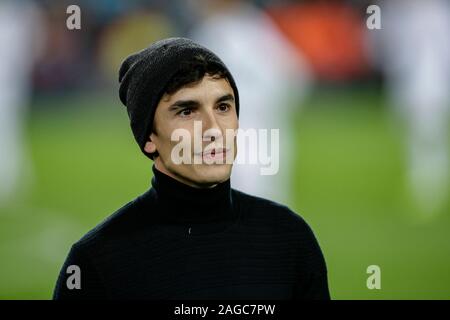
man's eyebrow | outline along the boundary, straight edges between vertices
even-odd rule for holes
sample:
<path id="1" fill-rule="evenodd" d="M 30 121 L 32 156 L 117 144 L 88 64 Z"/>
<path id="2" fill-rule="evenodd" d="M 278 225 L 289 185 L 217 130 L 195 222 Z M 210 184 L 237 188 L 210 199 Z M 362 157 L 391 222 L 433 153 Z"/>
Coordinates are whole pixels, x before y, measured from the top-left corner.
<path id="1" fill-rule="evenodd" d="M 199 106 L 200 103 L 196 100 L 178 100 L 169 106 L 169 111 L 174 111 L 178 109 L 186 108 L 191 107 L 195 107 Z M 216 102 L 217 103 L 228 101 L 234 101 L 234 98 L 232 94 L 225 94 L 217 99 Z"/>
<path id="2" fill-rule="evenodd" d="M 234 98 L 232 94 L 228 94 L 224 95 L 216 100 L 216 103 L 227 101 L 234 101 Z"/>
<path id="3" fill-rule="evenodd" d="M 178 109 L 190 107 L 194 107 L 199 105 L 199 102 L 195 100 L 179 100 L 169 106 L 169 111 L 173 111 Z"/>

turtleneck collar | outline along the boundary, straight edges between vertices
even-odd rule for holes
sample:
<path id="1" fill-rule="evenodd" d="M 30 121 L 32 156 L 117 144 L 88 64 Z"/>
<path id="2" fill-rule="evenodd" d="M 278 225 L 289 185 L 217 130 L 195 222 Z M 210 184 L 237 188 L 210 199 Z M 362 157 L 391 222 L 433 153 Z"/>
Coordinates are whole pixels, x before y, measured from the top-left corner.
<path id="1" fill-rule="evenodd" d="M 237 210 L 232 210 L 232 201 L 230 179 L 218 184 L 211 188 L 196 188 L 185 184 L 159 171 L 153 163 L 152 170 L 154 175 L 151 182 L 157 201 L 158 210 L 156 210 L 159 219 L 166 222 L 183 223 L 189 224 L 194 223 L 224 222 L 233 221 L 237 216 Z"/>

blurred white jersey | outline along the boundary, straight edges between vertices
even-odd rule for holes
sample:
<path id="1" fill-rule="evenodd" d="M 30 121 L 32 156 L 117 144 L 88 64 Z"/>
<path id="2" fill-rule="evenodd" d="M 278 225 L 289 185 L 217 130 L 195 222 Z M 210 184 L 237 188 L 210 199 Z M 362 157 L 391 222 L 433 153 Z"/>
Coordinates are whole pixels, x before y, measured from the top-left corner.
<path id="1" fill-rule="evenodd" d="M 20 182 L 24 182 L 31 172 L 30 163 L 25 154 L 25 150 L 23 132 L 25 107 L 28 102 L 32 66 L 39 47 L 37 41 L 41 40 L 36 37 L 41 26 L 39 9 L 29 1 L 0 1 L 0 8 L 0 63 L 0 184 L 0 204 L 4 203 L 9 198 L 15 195 Z"/>
<path id="2" fill-rule="evenodd" d="M 261 175 L 261 168 L 265 168 L 269 165 L 257 164 L 240 164 L 235 162 L 231 179 L 232 187 L 248 193 L 282 202 L 289 202 L 290 178 L 292 174 L 291 160 L 296 154 L 290 151 L 298 148 L 298 144 L 293 139 L 290 127 L 291 109 L 294 97 L 299 100 L 304 94 L 310 83 L 310 70 L 301 56 L 280 33 L 266 13 L 242 1 L 238 6 L 219 12 L 210 16 L 195 28 L 190 35 L 192 39 L 212 50 L 224 61 L 235 79 L 240 94 L 240 110 L 239 121 L 240 129 L 245 130 L 251 128 L 268 130 L 266 141 L 270 142 L 270 129 L 279 129 L 279 172 L 274 175 Z M 249 152 L 247 142 L 246 151 L 242 145 L 238 143 L 238 157 Z M 271 145 L 267 153 L 270 155 Z M 258 140 L 263 136 L 258 136 Z"/>
<path id="3" fill-rule="evenodd" d="M 413 196 L 421 210 L 429 214 L 439 211 L 448 197 L 449 160 L 448 155 L 448 114 L 450 98 L 450 3 L 446 0 L 397 0 L 383 2 L 381 7 L 382 15 L 382 29 L 379 34 L 380 62 L 385 74 L 391 99 L 399 114 L 406 120 L 408 132 L 409 185 Z"/>

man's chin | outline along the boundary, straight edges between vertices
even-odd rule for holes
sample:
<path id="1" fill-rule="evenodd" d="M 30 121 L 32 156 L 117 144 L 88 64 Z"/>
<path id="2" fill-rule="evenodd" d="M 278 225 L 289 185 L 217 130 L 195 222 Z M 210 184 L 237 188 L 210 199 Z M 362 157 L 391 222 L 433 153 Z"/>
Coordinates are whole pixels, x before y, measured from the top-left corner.
<path id="1" fill-rule="evenodd" d="M 196 173 L 196 181 L 195 181 L 198 185 L 211 186 L 225 181 L 229 179 L 231 174 L 231 165 L 227 164 L 210 164 L 212 165 L 204 164 L 199 165 L 194 165 L 196 168 L 192 171 Z"/>

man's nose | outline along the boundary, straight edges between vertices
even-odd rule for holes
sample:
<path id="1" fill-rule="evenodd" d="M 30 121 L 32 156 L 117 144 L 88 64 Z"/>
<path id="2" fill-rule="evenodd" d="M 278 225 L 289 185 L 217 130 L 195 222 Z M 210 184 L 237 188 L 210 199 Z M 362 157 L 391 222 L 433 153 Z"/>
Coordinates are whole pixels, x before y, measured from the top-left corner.
<path id="1" fill-rule="evenodd" d="M 209 112 L 205 112 L 205 114 L 202 120 L 203 122 L 203 141 L 214 141 L 217 139 L 221 138 L 222 134 L 221 129 L 215 115 L 213 111 L 207 111 Z"/>

